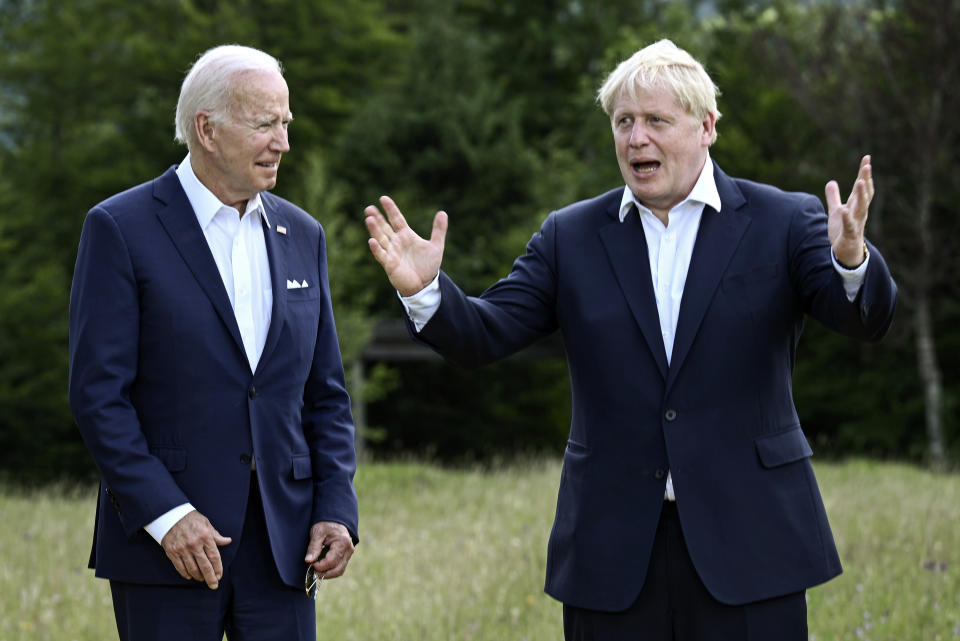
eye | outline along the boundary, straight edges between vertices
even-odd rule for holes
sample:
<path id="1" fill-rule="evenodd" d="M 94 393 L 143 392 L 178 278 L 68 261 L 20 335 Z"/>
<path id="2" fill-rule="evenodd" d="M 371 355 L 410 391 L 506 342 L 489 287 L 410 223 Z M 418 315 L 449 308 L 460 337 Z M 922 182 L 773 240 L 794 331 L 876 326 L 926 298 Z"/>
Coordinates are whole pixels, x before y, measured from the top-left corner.
<path id="1" fill-rule="evenodd" d="M 626 127 L 632 125 L 634 119 L 630 116 L 620 116 L 616 121 L 616 126 L 620 128 Z"/>

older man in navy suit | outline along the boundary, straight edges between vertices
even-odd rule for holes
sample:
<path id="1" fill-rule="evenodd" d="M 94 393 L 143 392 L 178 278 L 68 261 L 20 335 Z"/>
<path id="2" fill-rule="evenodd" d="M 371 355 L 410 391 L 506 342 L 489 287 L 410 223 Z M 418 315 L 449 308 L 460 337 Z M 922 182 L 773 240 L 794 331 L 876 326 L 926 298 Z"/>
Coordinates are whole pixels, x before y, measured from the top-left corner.
<path id="1" fill-rule="evenodd" d="M 70 402 L 78 426 L 102 476 L 90 565 L 110 582 L 120 639 L 222 639 L 316 639 L 313 595 L 318 581 L 342 575 L 357 543 L 358 505 L 352 481 L 356 463 L 352 420 L 330 302 L 323 229 L 308 213 L 267 191 L 275 186 L 281 156 L 289 150 L 287 127 L 291 120 L 287 88 L 278 61 L 262 51 L 233 45 L 213 48 L 199 58 L 183 81 L 176 117 L 176 137 L 189 148 L 185 160 L 156 179 L 109 198 L 91 209 L 83 225 L 70 302 Z"/>
<path id="2" fill-rule="evenodd" d="M 611 122 L 616 152 L 625 186 L 551 213 L 508 275 L 478 297 L 466 296 L 440 269 L 448 216 L 438 211 L 429 241 L 416 236 L 390 198 L 366 210 L 370 249 L 402 296 L 415 336 L 454 362 L 471 367 L 499 359 L 558 329 L 563 335 L 571 378 L 573 414 L 548 552 L 546 591 L 562 602 L 567 640 L 696 641 L 806 641 L 805 589 L 837 575 L 842 569 L 809 459 L 812 454 L 793 403 L 791 380 L 796 348 L 805 314 L 850 337 L 878 341 L 891 325 L 897 291 L 880 253 L 863 238 L 873 188 L 869 157 L 864 157 L 849 200 L 842 204 L 835 181 L 825 187 L 829 215 L 815 197 L 729 177 L 709 158 L 719 116 L 715 86 L 699 62 L 667 40 L 639 50 L 609 75 L 598 97 Z"/>

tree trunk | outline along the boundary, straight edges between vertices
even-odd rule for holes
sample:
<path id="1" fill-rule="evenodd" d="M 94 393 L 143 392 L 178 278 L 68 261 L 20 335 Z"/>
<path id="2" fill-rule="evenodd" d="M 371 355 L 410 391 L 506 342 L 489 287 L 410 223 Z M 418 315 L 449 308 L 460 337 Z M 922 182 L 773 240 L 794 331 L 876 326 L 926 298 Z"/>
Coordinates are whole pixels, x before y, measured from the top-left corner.
<path id="1" fill-rule="evenodd" d="M 942 387 L 941 375 L 937 358 L 928 296 L 925 290 L 917 297 L 914 318 L 919 375 L 922 383 L 925 403 L 925 420 L 928 443 L 927 453 L 930 464 L 935 468 L 942 469 L 946 463 L 945 444 L 941 409 Z"/>
<path id="2" fill-rule="evenodd" d="M 917 226 L 920 243 L 919 268 L 916 273 L 916 295 L 914 321 L 919 375 L 922 384 L 925 403 L 925 422 L 928 442 L 927 453 L 929 462 L 935 469 L 943 469 L 946 464 L 946 452 L 942 416 L 942 379 L 937 357 L 931 310 L 930 289 L 935 248 L 932 230 L 932 167 L 925 167 L 920 176 Z M 929 165 L 930 161 L 925 161 L 923 165 Z"/>

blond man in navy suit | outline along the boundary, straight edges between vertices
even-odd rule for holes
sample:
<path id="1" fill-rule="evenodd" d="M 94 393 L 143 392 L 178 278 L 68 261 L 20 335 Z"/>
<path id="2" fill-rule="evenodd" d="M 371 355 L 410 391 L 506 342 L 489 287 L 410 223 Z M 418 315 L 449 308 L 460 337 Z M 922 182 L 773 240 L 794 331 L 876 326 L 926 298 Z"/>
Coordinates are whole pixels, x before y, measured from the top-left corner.
<path id="1" fill-rule="evenodd" d="M 873 190 L 869 157 L 863 158 L 851 196 L 843 204 L 835 181 L 826 186 L 827 214 L 816 197 L 728 176 L 709 157 L 718 129 L 717 89 L 702 65 L 668 40 L 641 49 L 612 72 L 600 90 L 598 99 L 609 118 L 624 185 L 551 213 L 506 277 L 476 297 L 464 294 L 440 268 L 448 217 L 438 211 L 429 240 L 416 236 L 391 198 L 365 210 L 370 249 L 403 299 L 412 334 L 450 360 L 470 368 L 500 359 L 557 330 L 563 336 L 571 379 L 572 417 L 547 558 L 546 591 L 562 602 L 567 641 L 807 641 L 805 589 L 838 575 L 842 569 L 810 461 L 811 452 L 792 398 L 792 375 L 797 343 L 807 314 L 844 335 L 878 341 L 891 325 L 897 290 L 880 253 L 863 236 Z"/>

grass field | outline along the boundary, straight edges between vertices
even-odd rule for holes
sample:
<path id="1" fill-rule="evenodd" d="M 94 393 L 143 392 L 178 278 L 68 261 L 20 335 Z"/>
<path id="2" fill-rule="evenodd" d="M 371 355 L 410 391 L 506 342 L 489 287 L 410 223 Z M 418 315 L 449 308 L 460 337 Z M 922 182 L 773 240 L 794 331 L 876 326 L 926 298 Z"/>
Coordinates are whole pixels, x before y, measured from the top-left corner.
<path id="1" fill-rule="evenodd" d="M 345 577 L 325 584 L 316 601 L 319 640 L 490 641 L 555 641 L 562 638 L 560 606 L 542 593 L 546 546 L 559 478 L 559 461 L 508 466 L 495 472 L 443 469 L 415 463 L 362 465 L 356 479 L 361 505 L 361 543 Z M 936 475 L 910 466 L 854 461 L 842 464 L 818 463 L 817 471 L 846 572 L 834 581 L 809 591 L 810 638 L 818 640 L 931 641 L 960 639 L 960 475 Z M 116 638 L 107 584 L 86 569 L 95 488 L 65 489 L 30 492 L 0 491 L 0 641 L 102 641 Z"/>

